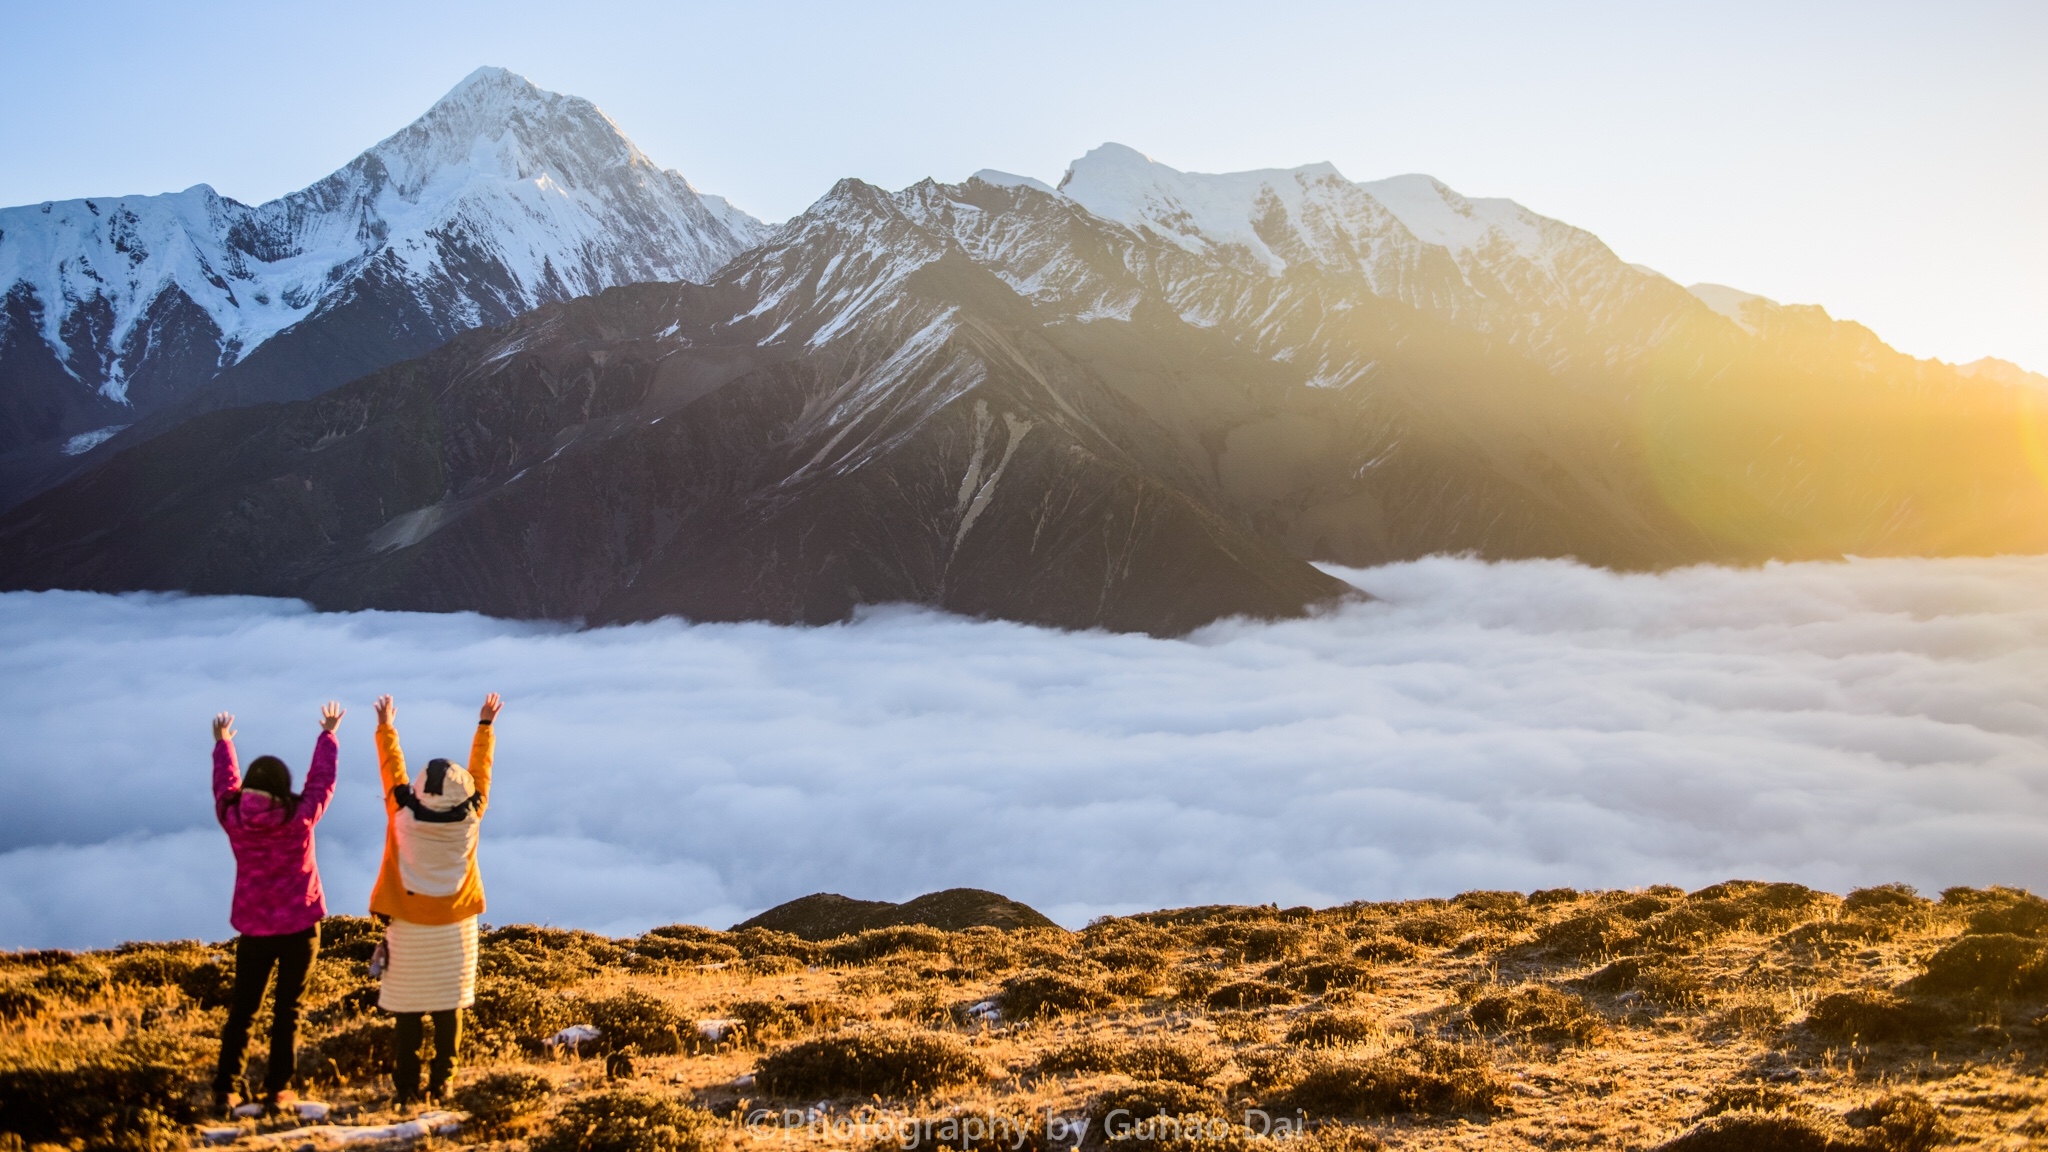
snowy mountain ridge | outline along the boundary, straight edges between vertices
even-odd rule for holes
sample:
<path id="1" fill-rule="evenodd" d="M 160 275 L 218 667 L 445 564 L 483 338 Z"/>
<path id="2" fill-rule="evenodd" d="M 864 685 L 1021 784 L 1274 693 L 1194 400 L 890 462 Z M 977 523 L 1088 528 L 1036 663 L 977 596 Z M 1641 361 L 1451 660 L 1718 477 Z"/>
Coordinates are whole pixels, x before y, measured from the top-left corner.
<path id="1" fill-rule="evenodd" d="M 281 332 L 382 285 L 405 315 L 390 322 L 439 336 L 506 319 L 539 304 L 644 280 L 702 279 L 767 233 L 768 226 L 650 161 L 593 103 L 543 91 L 505 69 L 480 67 L 413 123 L 310 187 L 261 205 L 247 206 L 200 185 L 175 194 L 84 199 L 0 209 L 0 290 L 9 305 L 0 319 L 0 364 L 31 337 L 49 349 L 64 374 L 123 408 L 189 389 L 192 375 L 231 367 Z M 27 430 L 45 435 L 78 431 L 72 427 Z"/>
<path id="2" fill-rule="evenodd" d="M 1471 328 L 1503 336 L 1554 370 L 1640 355 L 1645 331 L 1700 305 L 1664 278 L 1627 265 L 1591 233 L 1535 213 L 1511 200 L 1467 198 L 1431 176 L 1410 174 L 1365 182 L 1350 181 L 1329 163 L 1221 174 L 1183 173 L 1122 144 L 1103 144 L 1069 166 L 1057 190 L 1093 214 L 1169 240 L 1188 251 L 1249 271 L 1278 276 L 1302 266 L 1360 279 L 1374 295 L 1394 299 Z"/>

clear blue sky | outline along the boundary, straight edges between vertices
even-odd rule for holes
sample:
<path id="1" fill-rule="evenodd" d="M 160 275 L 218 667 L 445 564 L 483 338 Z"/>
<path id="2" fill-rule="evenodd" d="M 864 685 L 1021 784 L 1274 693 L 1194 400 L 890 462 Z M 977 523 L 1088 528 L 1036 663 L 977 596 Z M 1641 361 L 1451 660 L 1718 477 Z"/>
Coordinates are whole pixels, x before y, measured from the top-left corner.
<path id="1" fill-rule="evenodd" d="M 307 185 L 410 120 L 476 65 L 497 64 L 598 103 L 655 159 L 766 219 L 793 215 L 843 175 L 898 187 L 928 175 L 953 180 L 985 165 L 1056 179 L 1070 158 L 1115 139 L 1183 169 L 1217 171 L 1329 160 L 1357 180 L 1423 170 L 1470 195 L 1503 195 L 1598 233 L 1622 255 L 1685 281 L 1716 280 L 1863 321 L 1906 351 L 1960 361 L 1994 354 L 2048 373 L 2048 3 L 1856 4 L 1062 4 L 689 4 L 615 3 L 81 4 L 0 0 L 0 203 L 172 190 L 203 182 L 252 203 Z"/>

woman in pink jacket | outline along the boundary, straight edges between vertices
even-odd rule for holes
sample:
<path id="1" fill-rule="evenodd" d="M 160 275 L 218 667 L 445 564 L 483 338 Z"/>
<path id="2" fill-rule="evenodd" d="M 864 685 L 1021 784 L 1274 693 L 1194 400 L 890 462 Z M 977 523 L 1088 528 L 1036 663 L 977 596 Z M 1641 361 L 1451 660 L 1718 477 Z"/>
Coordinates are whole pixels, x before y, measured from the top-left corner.
<path id="1" fill-rule="evenodd" d="M 250 1028 L 274 967 L 276 978 L 269 1052 L 262 1090 L 265 1104 L 274 1110 L 290 1102 L 300 997 L 319 947 L 318 925 L 326 910 L 315 854 L 314 829 L 332 800 L 339 747 L 334 732 L 345 713 L 331 701 L 322 710 L 320 728 L 303 793 L 293 794 L 290 769 L 276 756 L 262 756 L 252 762 L 245 777 L 238 771 L 232 715 L 223 712 L 214 719 L 213 784 L 217 818 L 226 832 L 236 859 L 237 871 L 230 922 L 237 932 L 233 997 L 221 1039 L 218 1068 L 213 1088 L 216 1107 L 224 1111 L 235 1105 Z"/>

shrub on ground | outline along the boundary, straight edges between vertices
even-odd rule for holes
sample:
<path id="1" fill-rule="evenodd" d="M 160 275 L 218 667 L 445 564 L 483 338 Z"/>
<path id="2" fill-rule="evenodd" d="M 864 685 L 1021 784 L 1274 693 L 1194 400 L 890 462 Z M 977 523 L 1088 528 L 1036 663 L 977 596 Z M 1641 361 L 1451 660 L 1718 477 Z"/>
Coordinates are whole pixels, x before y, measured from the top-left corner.
<path id="1" fill-rule="evenodd" d="M 1725 930 L 1772 934 L 1829 913 L 1841 903 L 1840 898 L 1793 883 L 1733 880 L 1703 888 L 1687 897 L 1685 906 L 1706 916 Z"/>
<path id="2" fill-rule="evenodd" d="M 1196 960 L 1176 967 L 1170 976 L 1175 996 L 1182 1001 L 1199 1002 L 1206 1000 L 1209 993 L 1227 981 L 1227 974 Z"/>
<path id="3" fill-rule="evenodd" d="M 1254 1098 L 1275 1098 L 1282 1090 L 1298 1081 L 1318 1054 L 1313 1051 L 1284 1045 L 1263 1044 L 1239 1049 L 1234 1054 L 1236 1065 L 1243 1078 L 1241 1087 Z"/>
<path id="4" fill-rule="evenodd" d="M 1707 1021 L 1707 1031 L 1711 1034 L 1735 1034 L 1758 1037 L 1774 1034 L 1784 1026 L 1787 1020 L 1785 1013 L 1775 1005 L 1762 1000 L 1749 1000 L 1732 1004 L 1721 1010 Z"/>
<path id="5" fill-rule="evenodd" d="M 769 1054 L 757 1067 L 757 1084 L 768 1094 L 781 1097 L 900 1096 L 983 1080 L 990 1073 L 977 1054 L 956 1036 L 947 1033 L 891 1028 L 863 1027 L 805 1041 Z"/>
<path id="6" fill-rule="evenodd" d="M 1871 989 L 1860 989 L 1830 994 L 1822 998 L 1808 1010 L 1807 1025 L 1821 1036 L 1840 1041 L 1860 1040 L 1866 1043 L 1897 1041 L 1933 1043 L 1946 1031 L 1949 1021 L 1945 1013 L 1931 1006 L 1902 999 L 1891 992 Z"/>
<path id="7" fill-rule="evenodd" d="M 793 934 L 757 927 L 741 929 L 724 934 L 725 940 L 739 950 L 742 957 L 750 959 L 761 956 L 782 955 L 793 957 L 806 964 L 818 963 L 824 958 L 821 945 Z"/>
<path id="8" fill-rule="evenodd" d="M 1391 927 L 1392 934 L 1413 944 L 1426 947 L 1439 948 L 1451 945 L 1476 927 L 1476 918 L 1462 910 L 1427 911 L 1397 920 Z"/>
<path id="9" fill-rule="evenodd" d="M 471 1042 L 482 1048 L 539 1052 L 547 1038 L 570 1023 L 570 1006 L 556 995 L 510 979 L 487 978 L 479 982 L 475 1003 L 468 1012 L 465 1023 Z"/>
<path id="10" fill-rule="evenodd" d="M 1105 982 L 1109 989 L 1119 995 L 1144 997 L 1158 993 L 1167 986 L 1172 957 L 1166 949 L 1129 942 L 1121 942 L 1090 949 L 1084 954 L 1091 960 L 1107 969 L 1109 974 Z"/>
<path id="11" fill-rule="evenodd" d="M 1850 948 L 1858 948 L 1895 939 L 1907 928 L 1904 922 L 1848 913 L 1839 919 L 1818 921 L 1799 926 L 1781 935 L 1776 942 L 1779 947 L 1795 950 L 1808 950 L 1825 954 Z"/>
<path id="12" fill-rule="evenodd" d="M 1963 935 L 1926 960 L 1924 973 L 1912 982 L 1913 990 L 1943 995 L 1998 998 L 2031 993 L 2048 988 L 2048 941 L 2007 934 Z"/>
<path id="13" fill-rule="evenodd" d="M 1268 970 L 1264 977 L 1277 983 L 1312 994 L 1321 994 L 1332 989 L 1355 988 L 1369 988 L 1373 986 L 1373 970 L 1370 964 L 1352 958 L 1318 956 L 1283 962 Z"/>
<path id="14" fill-rule="evenodd" d="M 966 1011 L 972 1004 L 956 1005 L 946 987 L 928 985 L 895 998 L 885 1013 L 889 1017 L 931 1026 L 943 1026 L 956 1021 L 956 1008 L 962 1009 L 957 1015 L 965 1023 Z"/>
<path id="15" fill-rule="evenodd" d="M 1751 1083 L 1724 1086 L 1712 1091 L 1700 1115 L 1701 1119 L 1733 1111 L 1772 1112 L 1792 1109 L 1797 1105 L 1798 1097 L 1784 1088 L 1766 1084 Z"/>
<path id="16" fill-rule="evenodd" d="M 353 1024 L 311 1045 L 301 1046 L 297 1073 L 301 1080 L 309 1084 L 360 1085 L 369 1083 L 391 1071 L 395 1026 L 389 1017 L 378 1015 Z"/>
<path id="17" fill-rule="evenodd" d="M 1540 922 L 1540 916 L 1532 911 L 1527 899 L 1517 892 L 1493 891 L 1469 891 L 1452 898 L 1452 907 L 1473 913 L 1478 919 L 1479 923 L 1504 942 L 1518 932 L 1533 927 Z"/>
<path id="18" fill-rule="evenodd" d="M 1223 984 L 1210 991 L 1205 999 L 1210 1009 L 1249 1009 L 1291 1003 L 1298 998 L 1294 991 L 1282 985 L 1265 980 L 1247 979 Z"/>
<path id="19" fill-rule="evenodd" d="M 1846 1118 L 1849 1125 L 1861 1135 L 1863 1144 L 1874 1152 L 1926 1152 L 1953 1139 L 1954 1134 L 1939 1109 L 1919 1094 L 1911 1092 L 1898 1092 L 1883 1097 L 1869 1105 L 1852 1111 Z"/>
<path id="20" fill-rule="evenodd" d="M 377 1010 L 381 989 L 377 982 L 359 978 L 355 979 L 316 1001 L 310 990 L 305 1002 L 311 1006 L 305 1021 L 314 1028 L 326 1028 L 362 1017 Z"/>
<path id="21" fill-rule="evenodd" d="M 1295 922 L 1277 921 L 1227 922 L 1209 926 L 1197 938 L 1202 945 L 1220 950 L 1227 956 L 1245 963 L 1269 962 L 1304 952 L 1309 945 L 1311 933 L 1304 925 Z"/>
<path id="22" fill-rule="evenodd" d="M 806 961 L 800 957 L 783 954 L 763 954 L 738 960 L 733 966 L 735 970 L 757 976 L 774 976 L 788 974 L 804 970 L 807 966 Z"/>
<path id="23" fill-rule="evenodd" d="M 45 1143 L 138 1152 L 178 1146 L 184 1136 L 183 1125 L 193 1120 L 188 1099 L 194 1078 L 191 1055 L 162 1039 L 137 1039 L 96 1054 L 0 1065 L 0 1132 L 12 1132 L 30 1144 Z"/>
<path id="24" fill-rule="evenodd" d="M 1967 934 L 1981 935 L 1998 934 L 2038 937 L 2048 933 L 2048 901 L 2024 892 L 1998 890 L 2007 899 L 1982 905 L 1970 913 L 1965 930 Z"/>
<path id="25" fill-rule="evenodd" d="M 181 991 L 203 1009 L 226 1007 L 232 1002 L 234 978 L 234 963 L 231 955 L 215 954 L 211 958 L 200 961 L 184 973 L 179 982 Z"/>
<path id="26" fill-rule="evenodd" d="M 902 953 L 942 954 L 947 950 L 948 934 L 938 929 L 923 925 L 900 925 L 866 931 L 830 942 L 824 948 L 825 956 L 833 962 L 843 964 L 864 964 Z"/>
<path id="27" fill-rule="evenodd" d="M 470 1124 L 481 1133 L 498 1134 L 516 1128 L 520 1122 L 539 1110 L 553 1090 L 553 1084 L 547 1077 L 531 1072 L 513 1070 L 491 1072 L 462 1086 L 455 1094 L 455 1105 L 469 1114 Z"/>
<path id="28" fill-rule="evenodd" d="M 562 988 L 581 982 L 598 974 L 606 966 L 601 957 L 584 946 L 577 933 L 515 926 L 486 934 L 479 950 L 478 975 L 523 983 L 536 988 Z"/>
<path id="29" fill-rule="evenodd" d="M 1579 960 L 1587 960 L 1620 952 L 1633 943 L 1635 927 L 1625 918 L 1607 910 L 1593 910 L 1568 917 L 1551 923 L 1538 931 L 1536 941 L 1543 950 L 1562 957 Z"/>
<path id="30" fill-rule="evenodd" d="M 1825 1127 L 1809 1117 L 1789 1113 L 1736 1110 L 1712 1116 L 1658 1147 L 1658 1152 L 1829 1152 L 1840 1147 Z"/>
<path id="31" fill-rule="evenodd" d="M 1891 883 L 1852 890 L 1843 900 L 1842 910 L 1845 914 L 1872 919 L 1889 920 L 1923 919 L 1931 911 L 1934 904 L 1919 895 L 1912 886 L 1901 883 Z"/>
<path id="32" fill-rule="evenodd" d="M 1468 1018 L 1473 1025 L 1488 1032 L 1542 1042 L 1588 1045 L 1598 1043 L 1607 1031 L 1601 1018 L 1590 1010 L 1582 998 L 1549 985 L 1526 984 L 1518 987 L 1484 995 L 1473 1002 L 1468 1009 Z"/>
<path id="33" fill-rule="evenodd" d="M 1219 1039 L 1227 1043 L 1238 1044 L 1263 1043 L 1270 1039 L 1270 1030 L 1265 1020 L 1256 1013 L 1236 1011 L 1221 1011 L 1212 1015 L 1210 1019 Z"/>
<path id="34" fill-rule="evenodd" d="M 695 964 L 728 963 L 741 958 L 740 950 L 724 938 L 727 934 L 693 925 L 680 924 L 655 928 L 635 939 L 632 946 L 635 953 L 653 959 Z"/>
<path id="35" fill-rule="evenodd" d="M 915 965 L 913 957 L 897 957 L 885 962 L 859 968 L 844 975 L 839 982 L 839 991 L 852 997 L 878 996 L 917 991 L 936 975 L 936 969 Z"/>
<path id="36" fill-rule="evenodd" d="M 945 952 L 965 978 L 981 978 L 994 973 L 1012 970 L 1025 964 L 1023 943 L 1017 938 L 1025 933 L 1014 934 L 989 926 L 978 926 L 949 934 Z"/>
<path id="37" fill-rule="evenodd" d="M 1591 990 L 1610 993 L 1635 989 L 1652 1001 L 1670 1007 L 1696 1007 L 1705 1000 L 1707 992 L 1705 982 L 1693 966 L 1664 960 L 1631 956 L 1618 959 L 1583 979 L 1581 984 Z"/>
<path id="38" fill-rule="evenodd" d="M 1094 1119 L 1093 1130 L 1108 1135 L 1115 1135 L 1109 1129 L 1154 1116 L 1223 1115 L 1224 1102 L 1220 1094 L 1213 1089 L 1177 1081 L 1155 1080 L 1111 1089 L 1096 1097 L 1089 1107 L 1089 1115 Z"/>
<path id="39" fill-rule="evenodd" d="M 324 918 L 320 924 L 320 953 L 322 960 L 335 961 L 358 965 L 367 963 L 384 934 L 384 928 L 373 917 L 338 915 Z"/>
<path id="40" fill-rule="evenodd" d="M 1085 1037 L 1048 1052 L 1038 1062 L 1039 1071 L 1051 1074 L 1115 1072 L 1138 1080 L 1179 1082 L 1198 1085 L 1223 1069 L 1225 1057 L 1206 1045 L 1185 1037 L 1153 1037 L 1137 1038 L 1099 1035 Z"/>
<path id="41" fill-rule="evenodd" d="M 1384 1033 L 1384 1026 L 1377 1016 L 1363 1011 L 1323 1011 L 1308 1013 L 1295 1018 L 1286 1031 L 1286 1042 L 1299 1046 L 1322 1048 L 1354 1045 L 1378 1038 Z"/>
<path id="42" fill-rule="evenodd" d="M 722 1127 L 710 1113 L 665 1096 L 634 1089 L 613 1089 L 579 1097 L 563 1107 L 543 1133 L 530 1144 L 531 1152 L 710 1152 L 724 1145 Z"/>
<path id="43" fill-rule="evenodd" d="M 1006 979 L 997 998 L 1003 1017 L 1008 1020 L 1025 1020 L 1077 1012 L 1099 1011 L 1115 1005 L 1116 999 L 1101 978 L 1089 978 L 1041 969 L 1031 969 Z"/>
<path id="44" fill-rule="evenodd" d="M 743 1041 L 755 1044 L 767 1044 L 791 1038 L 809 1030 L 839 1027 L 855 1017 L 852 1008 L 836 999 L 776 1000 L 753 999 L 733 1003 L 729 1015 L 742 1023 Z"/>
<path id="45" fill-rule="evenodd" d="M 1646 921 L 1674 907 L 1683 895 L 1682 891 L 1674 889 L 1659 891 L 1653 889 L 1642 893 L 1611 893 L 1605 905 L 1606 911 L 1623 920 L 1638 922 Z"/>
<path id="46" fill-rule="evenodd" d="M 1669 953 L 1687 953 L 1697 951 L 1733 931 L 1732 927 L 1699 908 L 1679 906 L 1646 921 L 1634 934 L 1630 947 Z"/>
<path id="47" fill-rule="evenodd" d="M 1424 1038 L 1391 1052 L 1364 1057 L 1332 1053 L 1310 1063 L 1302 1076 L 1275 1102 L 1281 1107 L 1321 1116 L 1370 1116 L 1402 1113 L 1431 1114 L 1499 1111 L 1509 1095 L 1508 1080 L 1494 1068 L 1485 1048 Z"/>
<path id="48" fill-rule="evenodd" d="M 694 1035 L 694 1023 L 686 1020 L 665 1001 L 637 989 L 630 988 L 610 995 L 580 1000 L 577 1013 L 599 1030 L 598 1046 L 604 1051 L 617 1051 L 630 1046 L 647 1055 L 667 1055 L 682 1051 L 686 1044 L 685 1035 Z"/>
<path id="49" fill-rule="evenodd" d="M 1119 966 L 1107 958 L 1106 953 L 1116 949 L 1129 958 L 1132 965 L 1143 966 L 1150 962 L 1147 958 L 1156 958 L 1163 967 L 1172 953 L 1184 947 L 1185 942 L 1173 932 L 1164 928 L 1124 918 L 1105 918 L 1091 924 L 1079 934 L 1077 942 L 1085 952 L 1111 967 Z"/>
<path id="50" fill-rule="evenodd" d="M 110 983 L 109 971 L 97 961 L 81 957 L 66 963 L 47 968 L 33 980 L 33 985 L 37 990 L 51 996 L 77 1000 L 88 998 L 104 990 Z"/>
<path id="51" fill-rule="evenodd" d="M 109 966 L 109 976 L 114 983 L 146 987 L 177 987 L 192 968 L 210 957 L 208 950 L 196 941 L 179 941 L 167 943 L 126 943 L 116 949 Z"/>
<path id="52" fill-rule="evenodd" d="M 2040 900 L 2024 889 L 1995 885 L 1986 888 L 1952 887 L 1941 892 L 1940 908 L 1943 913 L 1966 920 L 1984 912 L 1997 912 L 2017 905 L 2023 906 L 2032 904 Z"/>
<path id="53" fill-rule="evenodd" d="M 31 1020 L 41 1015 L 48 1007 L 44 997 L 27 988 L 19 987 L 0 987 L 0 1022 L 11 1022 Z"/>
<path id="54" fill-rule="evenodd" d="M 14 952 L 0 951 L 0 966 L 29 970 L 40 971 L 69 962 L 75 958 L 75 954 L 67 950 L 55 949 L 43 949 Z"/>
<path id="55" fill-rule="evenodd" d="M 1114 996 L 1142 999 L 1167 993 L 1173 987 L 1169 981 L 1169 974 L 1162 970 L 1126 969 L 1109 973 L 1104 980 L 1104 987 Z"/>
<path id="56" fill-rule="evenodd" d="M 589 931 L 525 924 L 517 924 L 496 928 L 485 934 L 482 942 L 488 945 L 530 944 L 557 953 L 580 952 L 601 967 L 616 967 L 625 964 L 629 950 L 609 938 Z"/>
<path id="57" fill-rule="evenodd" d="M 1374 964 L 1394 964 L 1410 962 L 1419 955 L 1419 949 L 1412 943 L 1397 936 L 1385 935 L 1372 935 L 1362 940 L 1353 948 L 1352 955 L 1359 960 Z"/>

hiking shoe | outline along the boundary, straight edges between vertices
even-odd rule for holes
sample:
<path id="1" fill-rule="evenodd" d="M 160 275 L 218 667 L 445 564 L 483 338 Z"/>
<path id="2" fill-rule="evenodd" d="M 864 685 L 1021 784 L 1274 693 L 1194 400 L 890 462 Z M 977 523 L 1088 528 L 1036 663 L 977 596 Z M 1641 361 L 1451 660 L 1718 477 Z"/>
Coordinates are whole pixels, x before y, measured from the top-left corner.
<path id="1" fill-rule="evenodd" d="M 290 1114 L 296 1116 L 297 1093 L 289 1089 L 284 1089 L 266 1096 L 263 1101 L 266 1113 L 273 1115 Z"/>

